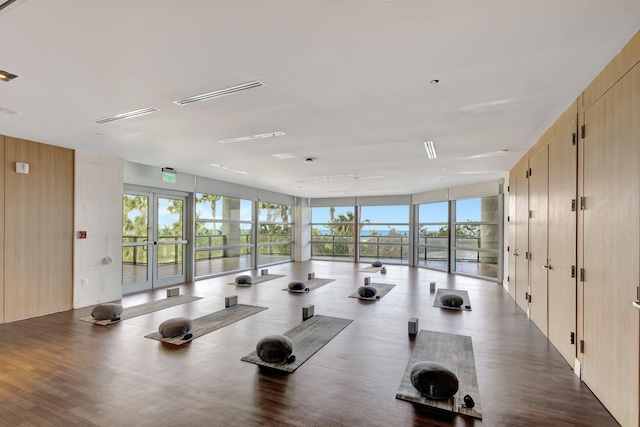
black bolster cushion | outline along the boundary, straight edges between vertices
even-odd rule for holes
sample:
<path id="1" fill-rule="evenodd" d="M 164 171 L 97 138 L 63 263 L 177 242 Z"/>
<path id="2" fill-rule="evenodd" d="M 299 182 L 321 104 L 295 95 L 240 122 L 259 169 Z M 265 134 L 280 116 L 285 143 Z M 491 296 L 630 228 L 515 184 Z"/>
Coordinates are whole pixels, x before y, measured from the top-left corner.
<path id="1" fill-rule="evenodd" d="M 251 284 L 252 282 L 252 277 L 248 275 L 241 275 L 235 278 L 236 285 L 237 284 Z"/>
<path id="2" fill-rule="evenodd" d="M 94 319 L 99 320 L 107 320 L 119 318 L 123 314 L 123 309 L 122 305 L 114 303 L 106 303 L 104 304 L 100 304 L 96 306 L 92 309 L 91 315 Z"/>
<path id="3" fill-rule="evenodd" d="M 374 267 L 382 267 L 383 263 L 379 261 L 375 261 L 370 264 Z"/>
<path id="4" fill-rule="evenodd" d="M 283 363 L 293 354 L 293 343 L 290 338 L 283 335 L 270 335 L 261 339 L 256 346 L 256 352 L 259 358 L 266 362 L 275 363 Z"/>
<path id="5" fill-rule="evenodd" d="M 442 296 L 441 295 L 440 301 L 444 306 L 456 308 L 462 306 L 463 302 L 463 298 L 457 295 L 447 294 Z"/>
<path id="6" fill-rule="evenodd" d="M 414 363 L 411 368 L 410 378 L 413 386 L 425 396 L 432 399 L 447 399 L 455 395 L 459 387 L 459 382 L 455 373 L 445 366 L 436 362 L 428 361 Z"/>
<path id="7" fill-rule="evenodd" d="M 293 281 L 288 284 L 288 289 L 291 291 L 305 291 L 306 289 L 305 283 L 301 281 Z"/>
<path id="8" fill-rule="evenodd" d="M 376 296 L 377 292 L 377 288 L 370 286 L 362 286 L 358 288 L 357 292 L 360 297 L 368 298 L 372 298 Z"/>
<path id="9" fill-rule="evenodd" d="M 184 317 L 177 317 L 165 321 L 160 324 L 159 329 L 159 333 L 165 338 L 172 338 L 176 337 L 183 336 L 192 330 L 193 326 L 193 323 L 191 319 Z"/>

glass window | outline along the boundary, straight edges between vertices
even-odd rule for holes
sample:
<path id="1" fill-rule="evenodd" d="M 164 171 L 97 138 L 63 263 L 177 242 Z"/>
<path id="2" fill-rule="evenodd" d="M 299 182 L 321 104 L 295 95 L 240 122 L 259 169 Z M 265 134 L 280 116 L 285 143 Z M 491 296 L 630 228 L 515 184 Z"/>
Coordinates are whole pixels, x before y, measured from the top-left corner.
<path id="1" fill-rule="evenodd" d="M 359 237 L 359 261 L 364 262 L 382 261 L 386 263 L 409 264 L 409 205 L 393 205 L 391 206 L 360 206 Z"/>
<path id="2" fill-rule="evenodd" d="M 292 206 L 265 202 L 259 202 L 258 264 L 262 266 L 287 261 L 291 261 L 292 257 L 293 233 Z"/>
<path id="3" fill-rule="evenodd" d="M 453 271 L 471 275 L 496 279 L 500 279 L 501 249 L 500 223 L 501 213 L 501 195 L 454 201 L 456 219 L 453 225 L 455 232 L 455 238 L 452 244 L 452 256 L 456 263 L 451 267 Z"/>
<path id="4" fill-rule="evenodd" d="M 311 207 L 311 214 L 312 221 L 311 228 L 311 254 L 312 258 L 336 260 L 342 260 L 353 259 L 355 255 L 355 219 L 353 207 Z"/>
<path id="5" fill-rule="evenodd" d="M 195 246 L 195 277 L 204 277 L 225 272 L 252 268 L 252 232 L 253 228 L 252 215 L 252 201 L 211 194 L 196 193 Z"/>
<path id="6" fill-rule="evenodd" d="M 448 223 L 449 219 L 449 202 L 438 202 L 418 205 L 417 226 L 417 243 L 415 252 L 416 260 L 416 265 L 446 271 L 448 271 L 449 260 L 448 253 L 449 241 L 448 243 L 449 229 Z"/>

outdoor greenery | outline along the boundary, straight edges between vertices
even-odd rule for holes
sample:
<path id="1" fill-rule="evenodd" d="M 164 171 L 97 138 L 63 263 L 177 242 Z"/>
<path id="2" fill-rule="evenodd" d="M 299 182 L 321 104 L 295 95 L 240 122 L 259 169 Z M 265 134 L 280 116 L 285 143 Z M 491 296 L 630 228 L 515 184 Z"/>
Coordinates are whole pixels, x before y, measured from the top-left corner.
<path id="1" fill-rule="evenodd" d="M 123 195 L 123 243 L 139 243 L 148 239 L 148 197 L 136 195 Z M 182 240 L 183 236 L 183 201 L 179 199 L 163 199 L 170 201 L 165 209 L 172 221 L 158 228 L 158 241 Z M 158 264 L 173 263 L 179 263 L 182 259 L 182 244 L 174 245 L 158 245 Z M 147 256 L 148 252 L 146 246 L 123 247 L 123 262 L 135 264 L 148 264 Z"/>

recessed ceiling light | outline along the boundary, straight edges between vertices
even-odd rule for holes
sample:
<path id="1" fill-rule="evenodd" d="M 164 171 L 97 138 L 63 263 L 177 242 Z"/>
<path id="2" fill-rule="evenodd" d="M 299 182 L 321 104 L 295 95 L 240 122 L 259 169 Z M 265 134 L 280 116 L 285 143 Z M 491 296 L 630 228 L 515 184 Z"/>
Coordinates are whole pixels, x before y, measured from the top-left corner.
<path id="1" fill-rule="evenodd" d="M 278 136 L 282 136 L 286 134 L 281 131 L 277 131 L 279 132 L 274 132 L 262 134 L 241 137 L 229 139 L 219 140 L 219 142 L 224 144 L 258 139 L 269 138 L 274 138 Z"/>
<path id="2" fill-rule="evenodd" d="M 436 159 L 437 157 L 434 144 L 433 141 L 428 141 L 424 143 L 429 159 Z"/>
<path id="3" fill-rule="evenodd" d="M 280 159 L 289 159 L 298 157 L 290 153 L 281 153 L 279 154 L 272 154 L 272 156 L 277 158 Z"/>
<path id="4" fill-rule="evenodd" d="M 3 81 L 8 82 L 18 77 L 17 75 L 10 73 L 6 71 L 0 70 L 0 81 Z"/>
<path id="5" fill-rule="evenodd" d="M 124 119 L 128 119 L 154 113 L 160 111 L 156 108 L 152 107 L 147 107 L 142 109 L 141 109 L 119 114 L 105 118 L 96 120 L 93 122 L 99 124 L 103 124 L 118 120 Z"/>
<path id="6" fill-rule="evenodd" d="M 233 169 L 228 167 L 217 164 L 212 164 L 210 165 L 224 170 L 244 175 L 247 175 L 248 173 L 248 172 L 240 170 Z"/>
<path id="7" fill-rule="evenodd" d="M 228 95 L 236 93 L 242 91 L 262 86 L 264 86 L 264 82 L 257 80 L 259 81 L 255 81 L 234 86 L 215 91 L 193 96 L 186 98 L 174 101 L 172 102 L 180 106 L 188 105 L 195 102 L 204 101 Z"/>

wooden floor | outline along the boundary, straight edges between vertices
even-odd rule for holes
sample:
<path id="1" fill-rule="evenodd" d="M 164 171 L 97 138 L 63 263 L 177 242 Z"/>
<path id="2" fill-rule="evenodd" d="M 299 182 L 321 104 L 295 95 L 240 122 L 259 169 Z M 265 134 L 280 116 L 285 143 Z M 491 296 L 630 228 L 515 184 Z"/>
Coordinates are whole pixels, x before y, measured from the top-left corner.
<path id="1" fill-rule="evenodd" d="M 287 276 L 246 288 L 227 285 L 235 275 L 218 277 L 180 286 L 181 292 L 205 298 L 103 327 L 78 320 L 90 313 L 91 307 L 0 325 L 0 426 L 395 426 L 606 426 L 618 425 L 549 342 L 516 305 L 500 284 L 418 268 L 389 265 L 387 275 L 358 272 L 365 264 L 356 265 L 342 262 L 311 261 L 302 263 L 290 263 L 269 267 L 269 273 Z M 412 350 L 412 341 L 408 340 L 407 321 L 418 316 L 420 328 L 472 336 L 484 420 L 429 413 L 395 397 Z M 292 374 L 275 376 L 262 373 L 256 365 L 240 361 L 264 335 L 283 333 L 301 322 L 302 307 L 313 303 L 317 314 L 353 319 L 352 323 Z M 268 309 L 179 347 L 144 338 L 168 318 L 182 316 L 196 318 L 224 308 L 224 296 L 238 295 L 240 303 L 264 306 Z M 446 310 L 433 307 L 434 292 L 429 290 L 431 280 L 441 287 L 468 290 L 473 311 Z M 371 302 L 348 298 L 369 275 L 373 282 L 392 283 L 397 286 L 380 301 Z M 290 280 L 306 280 L 308 272 L 336 280 L 309 293 L 294 294 L 281 291 Z M 126 307 L 167 296 L 165 290 L 128 295 L 122 303 Z"/>

